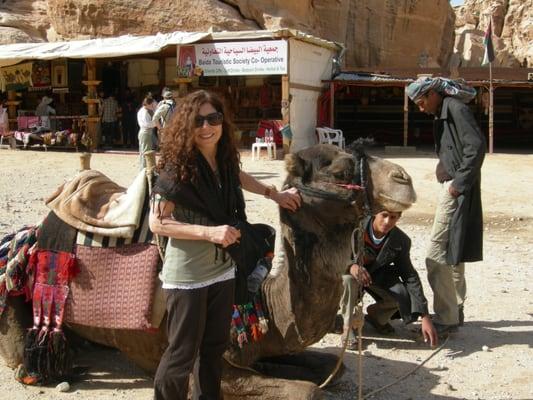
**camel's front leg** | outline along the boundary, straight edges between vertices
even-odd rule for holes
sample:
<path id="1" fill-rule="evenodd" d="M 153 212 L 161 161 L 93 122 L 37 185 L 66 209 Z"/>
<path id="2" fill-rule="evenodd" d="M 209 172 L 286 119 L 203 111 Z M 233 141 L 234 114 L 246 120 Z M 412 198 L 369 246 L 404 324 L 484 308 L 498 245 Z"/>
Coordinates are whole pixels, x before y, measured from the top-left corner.
<path id="1" fill-rule="evenodd" d="M 232 367 L 226 364 L 222 384 L 222 388 L 225 400 L 276 400 L 280 399 L 303 400 L 318 400 L 323 398 L 322 391 L 314 383 L 297 380 L 291 380 L 276 378 L 260 375 L 249 370 Z"/>

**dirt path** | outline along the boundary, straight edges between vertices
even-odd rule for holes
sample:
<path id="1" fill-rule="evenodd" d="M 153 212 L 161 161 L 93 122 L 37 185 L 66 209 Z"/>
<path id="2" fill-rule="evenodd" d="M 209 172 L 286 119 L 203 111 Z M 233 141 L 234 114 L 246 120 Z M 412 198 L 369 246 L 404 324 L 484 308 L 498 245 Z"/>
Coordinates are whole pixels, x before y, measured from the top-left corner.
<path id="1" fill-rule="evenodd" d="M 530 266 L 533 253 L 533 177 L 533 155 L 496 154 L 487 157 L 483 169 L 482 193 L 485 219 L 484 261 L 467 265 L 468 298 L 465 311 L 467 321 L 464 327 L 450 338 L 443 350 L 415 373 L 393 387 L 376 395 L 376 399 L 533 399 L 533 274 Z M 0 236 L 25 224 L 37 223 L 47 211 L 42 201 L 62 182 L 73 175 L 79 164 L 76 154 L 0 150 Z M 12 370 L 0 365 L 0 390 L 9 396 L 10 400 L 27 399 L 121 399 L 138 400 L 151 398 L 151 378 L 127 361 L 116 351 L 88 345 L 87 351 L 80 355 L 79 363 L 91 366 L 89 379 L 72 383 L 70 393 L 59 393 L 53 388 L 25 387 L 14 382 Z M 371 329 L 366 330 L 364 344 L 364 391 L 369 392 L 385 385 L 411 370 L 432 353 L 412 331 L 397 324 L 398 337 L 381 337 L 372 335 Z M 418 152 L 410 155 L 378 154 L 403 166 L 413 177 L 418 195 L 418 203 L 401 218 L 400 225 L 413 239 L 412 258 L 423 280 L 427 297 L 431 304 L 432 294 L 426 283 L 423 259 L 435 204 L 436 185 L 432 174 L 436 161 L 432 154 Z M 126 186 L 131 182 L 137 170 L 137 155 L 94 154 L 91 166 Z M 346 372 L 340 382 L 325 392 L 325 399 L 356 399 L 357 352 L 347 352 L 345 356 Z M 280 185 L 284 177 L 283 163 L 279 161 L 252 161 L 246 153 L 243 157 L 244 169 L 265 182 Z M 247 195 L 247 210 L 251 221 L 278 224 L 276 210 L 269 201 L 259 196 Z M 327 335 L 315 348 L 338 354 L 339 335 Z M 483 345 L 488 346 L 488 351 L 481 350 Z"/>

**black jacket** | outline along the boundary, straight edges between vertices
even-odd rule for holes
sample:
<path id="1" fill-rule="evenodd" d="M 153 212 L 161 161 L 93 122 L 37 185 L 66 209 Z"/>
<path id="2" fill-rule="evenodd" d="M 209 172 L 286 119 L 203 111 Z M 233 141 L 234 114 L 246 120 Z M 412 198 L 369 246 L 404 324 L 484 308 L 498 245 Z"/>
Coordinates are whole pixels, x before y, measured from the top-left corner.
<path id="1" fill-rule="evenodd" d="M 428 314 L 427 300 L 424 295 L 422 285 L 418 273 L 414 268 L 410 259 L 410 254 L 411 240 L 400 228 L 395 227 L 388 234 L 374 262 L 365 266 L 371 277 L 374 285 L 386 290 L 398 301 L 401 317 L 406 324 L 417 320 L 420 315 Z M 368 217 L 364 226 L 367 231 L 372 218 Z M 373 292 L 370 287 L 367 291 L 375 298 L 380 298 Z"/>
<path id="2" fill-rule="evenodd" d="M 447 254 L 447 263 L 453 265 L 464 262 L 482 261 L 483 230 L 483 224 L 481 198 L 481 168 L 484 158 L 486 146 L 485 140 L 468 106 L 458 100 L 451 97 L 444 97 L 440 114 L 435 118 L 434 125 L 435 147 L 439 158 L 449 176 L 453 177 L 452 186 L 462 194 L 458 198 L 458 207 L 452 218 L 450 229 L 450 235 Z"/>

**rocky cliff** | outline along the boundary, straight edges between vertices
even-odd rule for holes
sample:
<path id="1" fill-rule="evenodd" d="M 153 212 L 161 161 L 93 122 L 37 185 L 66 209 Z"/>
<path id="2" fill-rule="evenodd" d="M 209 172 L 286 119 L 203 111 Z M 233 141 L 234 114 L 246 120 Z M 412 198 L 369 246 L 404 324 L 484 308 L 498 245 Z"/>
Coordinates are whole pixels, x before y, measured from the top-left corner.
<path id="1" fill-rule="evenodd" d="M 493 23 L 493 42 L 496 55 L 496 59 L 493 65 L 506 67 L 533 66 L 533 0 L 466 0 L 463 6 L 456 8 L 456 30 L 454 54 L 451 61 L 453 65 L 465 67 L 474 66 L 479 66 L 484 54 L 483 40 L 491 15 Z"/>
<path id="2" fill-rule="evenodd" d="M 485 13 L 489 5 L 495 10 L 496 47 L 500 65 L 518 65 L 525 58 L 533 64 L 531 11 L 533 0 L 467 0 L 464 6 L 456 10 L 457 17 L 447 0 L 432 0 L 430 8 L 427 0 L 242 0 L 148 0 L 144 1 L 114 0 L 0 0 L 0 43 L 65 40 L 79 38 L 114 36 L 124 34 L 150 34 L 180 30 L 189 31 L 266 29 L 295 28 L 331 40 L 342 42 L 346 44 L 345 66 L 358 68 L 403 67 L 447 67 L 450 61 L 456 65 L 478 65 L 483 53 L 480 45 L 486 23 Z"/>

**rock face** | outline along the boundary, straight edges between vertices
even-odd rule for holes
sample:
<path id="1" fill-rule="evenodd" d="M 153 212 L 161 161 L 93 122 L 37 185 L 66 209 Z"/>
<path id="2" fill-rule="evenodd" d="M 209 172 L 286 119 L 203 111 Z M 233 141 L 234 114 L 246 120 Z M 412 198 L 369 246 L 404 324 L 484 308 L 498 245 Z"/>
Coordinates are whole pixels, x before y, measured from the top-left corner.
<path id="1" fill-rule="evenodd" d="M 480 66 L 484 53 L 483 38 L 491 16 L 493 23 L 493 43 L 496 55 L 493 65 L 504 67 L 533 66 L 533 25 L 532 18 L 533 0 L 466 0 L 463 6 L 457 8 L 456 31 L 455 47 L 452 62 L 455 66 L 470 67 Z"/>
<path id="2" fill-rule="evenodd" d="M 362 68 L 368 67 L 375 68 L 390 66 L 401 67 L 431 66 L 435 67 L 447 65 L 453 44 L 453 25 L 455 16 L 447 0 L 437 0 L 435 6 L 427 7 L 422 1 L 412 0 L 383 1 L 365 0 L 304 0 L 287 2 L 282 0 L 234 0 L 229 2 L 238 7 L 244 17 L 256 20 L 262 26 L 268 28 L 290 27 L 299 29 L 327 39 L 345 43 L 347 48 L 345 60 L 347 66 Z M 420 37 L 426 38 L 421 42 Z"/>
<path id="3" fill-rule="evenodd" d="M 158 32 L 187 31 L 205 31 L 212 27 L 221 30 L 240 30 L 261 29 L 252 21 L 244 19 L 235 8 L 216 0 L 177 0 L 171 1 L 165 0 L 143 1 L 119 0 L 47 0 L 49 21 L 59 35 L 65 38 L 75 38 L 81 35 L 92 36 L 117 36 L 123 34 L 154 34 Z"/>
<path id="4" fill-rule="evenodd" d="M 500 65 L 516 66 L 526 58 L 529 65 L 533 63 L 532 47 L 533 29 L 529 16 L 533 0 L 466 0 L 465 5 L 456 9 L 457 17 L 447 0 L 433 0 L 431 7 L 421 0 L 300 0 L 170 0 L 133 1 L 127 0 L 0 0 L 0 43 L 66 40 L 79 38 L 114 36 L 125 34 L 150 34 L 175 31 L 235 30 L 293 28 L 331 40 L 346 44 L 345 65 L 354 68 L 407 67 L 447 67 L 450 63 L 457 66 L 478 66 L 483 53 L 482 38 L 488 19 L 483 15 L 489 8 L 493 8 L 495 45 Z"/>
<path id="5" fill-rule="evenodd" d="M 0 44 L 24 42 L 34 42 L 45 41 L 47 36 L 46 30 L 50 28 L 49 20 L 46 11 L 46 1 L 18 0 L 0 0 Z"/>

